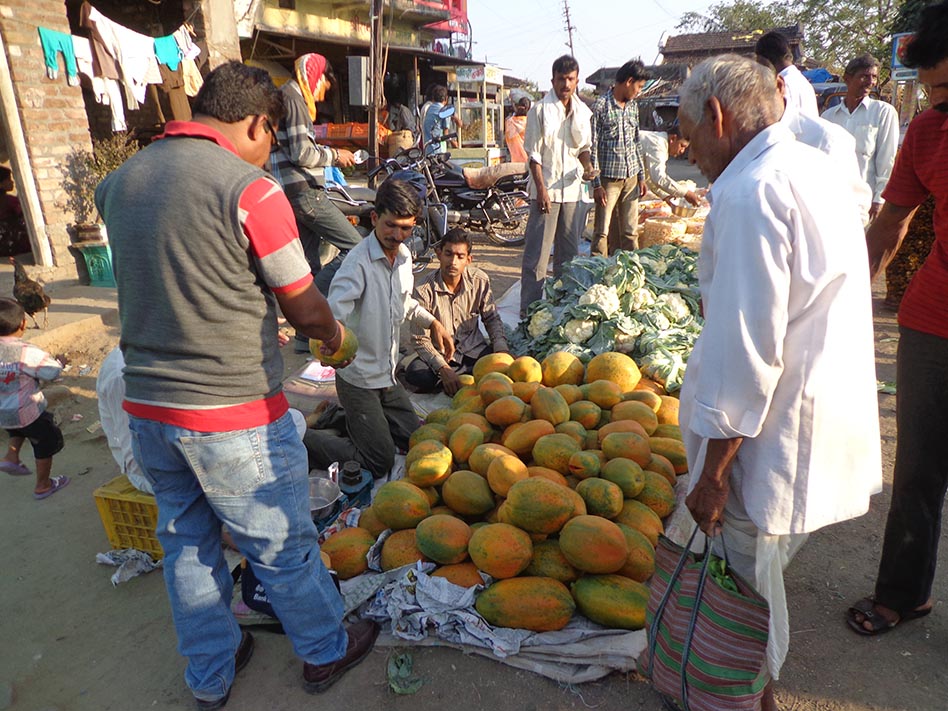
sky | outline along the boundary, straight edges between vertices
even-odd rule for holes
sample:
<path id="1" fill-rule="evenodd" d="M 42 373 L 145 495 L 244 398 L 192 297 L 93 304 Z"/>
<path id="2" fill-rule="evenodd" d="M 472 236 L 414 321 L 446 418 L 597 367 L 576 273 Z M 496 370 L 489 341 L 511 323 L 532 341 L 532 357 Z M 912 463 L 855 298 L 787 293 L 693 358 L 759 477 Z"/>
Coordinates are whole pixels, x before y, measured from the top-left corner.
<path id="1" fill-rule="evenodd" d="M 563 0 L 468 0 L 468 17 L 472 27 L 474 58 L 498 65 L 517 78 L 535 80 L 541 90 L 550 88 L 551 66 L 554 59 L 569 52 Z M 705 0 L 569 0 L 575 55 L 579 63 L 581 81 L 603 66 L 619 66 L 630 59 L 639 58 L 647 65 L 656 63 L 659 41 L 665 33 L 674 35 L 681 14 L 690 11 L 704 12 L 711 3 Z"/>

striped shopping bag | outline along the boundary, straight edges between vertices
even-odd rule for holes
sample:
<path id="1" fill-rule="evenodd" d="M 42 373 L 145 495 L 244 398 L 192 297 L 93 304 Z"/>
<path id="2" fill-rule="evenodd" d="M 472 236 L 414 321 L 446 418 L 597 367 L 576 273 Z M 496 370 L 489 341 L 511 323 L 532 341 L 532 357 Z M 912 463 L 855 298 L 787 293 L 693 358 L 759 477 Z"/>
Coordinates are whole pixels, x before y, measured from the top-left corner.
<path id="1" fill-rule="evenodd" d="M 769 607 L 767 601 L 750 585 L 727 567 L 726 572 L 738 590 L 727 589 L 709 573 L 710 543 L 701 557 L 689 551 L 697 529 L 684 549 L 661 535 L 656 551 L 656 572 L 652 579 L 647 611 L 648 649 L 639 666 L 669 707 L 689 711 L 759 711 L 763 691 L 768 681 L 766 654 L 769 630 Z"/>

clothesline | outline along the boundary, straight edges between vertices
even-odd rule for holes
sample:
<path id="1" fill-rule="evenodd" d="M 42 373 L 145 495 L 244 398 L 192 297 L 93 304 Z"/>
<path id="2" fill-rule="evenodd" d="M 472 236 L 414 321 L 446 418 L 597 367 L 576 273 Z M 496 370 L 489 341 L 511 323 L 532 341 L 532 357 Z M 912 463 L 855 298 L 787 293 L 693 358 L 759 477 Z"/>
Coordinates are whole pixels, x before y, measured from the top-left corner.
<path id="1" fill-rule="evenodd" d="M 127 130 L 122 95 L 129 109 L 134 110 L 144 103 L 148 85 L 161 85 L 169 95 L 174 118 L 189 119 L 191 115 L 186 96 L 195 96 L 204 82 L 195 62 L 202 50 L 195 44 L 190 21 L 199 9 L 195 8 L 184 22 L 171 34 L 154 37 L 137 32 L 109 19 L 88 2 L 83 2 L 80 11 L 80 25 L 89 30 L 89 38 L 73 35 L 37 26 L 49 79 L 57 79 L 59 70 L 59 53 L 63 55 L 68 84 L 77 86 L 80 73 L 87 78 L 98 103 L 110 106 L 113 132 Z"/>

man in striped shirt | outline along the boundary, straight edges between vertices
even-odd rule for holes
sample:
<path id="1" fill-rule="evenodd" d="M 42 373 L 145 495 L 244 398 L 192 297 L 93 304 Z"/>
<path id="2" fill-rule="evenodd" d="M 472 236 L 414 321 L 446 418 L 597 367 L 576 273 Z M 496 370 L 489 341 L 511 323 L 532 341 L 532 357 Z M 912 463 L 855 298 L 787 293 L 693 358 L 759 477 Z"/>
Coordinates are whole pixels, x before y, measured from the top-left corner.
<path id="1" fill-rule="evenodd" d="M 636 233 L 638 218 L 638 200 L 645 195 L 647 188 L 644 178 L 644 165 L 640 143 L 638 107 L 634 100 L 642 90 L 648 78 L 641 60 L 631 60 L 617 70 L 615 86 L 595 102 L 592 111 L 592 166 L 600 171 L 600 176 L 593 180 L 593 194 L 596 205 L 595 234 L 591 254 L 606 256 L 618 249 L 634 249 L 638 247 Z M 618 213 L 620 224 L 613 242 L 606 244 L 614 211 Z"/>

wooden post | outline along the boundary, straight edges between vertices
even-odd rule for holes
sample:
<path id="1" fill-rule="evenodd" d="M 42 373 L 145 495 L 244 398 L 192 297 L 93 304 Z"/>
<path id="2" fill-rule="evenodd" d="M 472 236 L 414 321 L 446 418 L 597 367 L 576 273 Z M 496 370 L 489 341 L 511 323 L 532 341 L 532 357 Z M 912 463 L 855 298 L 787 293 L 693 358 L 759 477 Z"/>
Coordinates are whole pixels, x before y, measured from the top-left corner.
<path id="1" fill-rule="evenodd" d="M 382 103 L 383 91 L 382 85 L 384 77 L 379 75 L 382 71 L 382 48 L 383 44 L 382 27 L 383 0 L 372 0 L 370 22 L 370 104 L 368 114 L 368 137 L 370 153 L 373 157 L 377 156 L 379 151 L 378 119 Z M 370 167 L 377 165 L 377 160 L 370 160 Z"/>
<path id="2" fill-rule="evenodd" d="M 38 193 L 25 143 L 25 138 L 19 114 L 2 32 L 0 32 L 0 122 L 6 129 L 6 136 L 9 137 L 13 171 L 34 257 L 38 266 L 51 267 L 54 263 Z"/>

